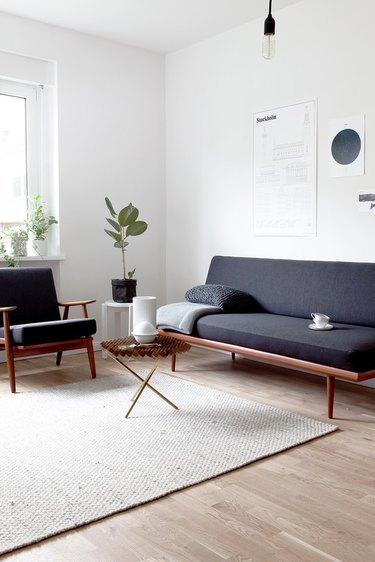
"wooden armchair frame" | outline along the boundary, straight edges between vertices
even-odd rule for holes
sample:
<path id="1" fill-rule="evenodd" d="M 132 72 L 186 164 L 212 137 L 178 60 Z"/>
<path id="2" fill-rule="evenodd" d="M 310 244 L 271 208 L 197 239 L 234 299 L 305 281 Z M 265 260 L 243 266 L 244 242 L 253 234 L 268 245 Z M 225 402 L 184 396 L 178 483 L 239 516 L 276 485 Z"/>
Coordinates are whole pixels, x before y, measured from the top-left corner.
<path id="1" fill-rule="evenodd" d="M 0 312 L 3 316 L 3 321 L 4 337 L 0 337 L 0 351 L 5 350 L 7 366 L 10 384 L 11 392 L 15 394 L 16 390 L 15 370 L 14 359 L 22 357 L 26 357 L 57 352 L 56 364 L 60 365 L 63 352 L 68 350 L 85 349 L 87 350 L 91 373 L 92 378 L 96 378 L 96 370 L 93 346 L 93 340 L 92 336 L 56 342 L 22 346 L 12 344 L 12 340 L 9 317 L 10 312 L 16 310 L 17 306 L 10 306 L 6 307 L 0 307 Z M 83 318 L 88 318 L 87 309 L 87 305 L 96 301 L 94 300 L 84 300 L 86 301 L 66 302 L 58 302 L 58 305 L 64 307 L 63 320 L 68 319 L 70 307 L 75 306 L 82 306 Z"/>

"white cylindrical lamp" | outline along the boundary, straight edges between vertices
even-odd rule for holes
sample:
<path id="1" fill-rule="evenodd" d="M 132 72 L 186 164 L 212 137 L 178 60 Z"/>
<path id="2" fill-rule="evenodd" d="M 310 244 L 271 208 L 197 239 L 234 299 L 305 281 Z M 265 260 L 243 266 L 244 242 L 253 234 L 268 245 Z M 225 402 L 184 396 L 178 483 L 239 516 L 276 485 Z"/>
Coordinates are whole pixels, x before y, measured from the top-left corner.
<path id="1" fill-rule="evenodd" d="M 151 324 L 156 329 L 156 297 L 152 296 L 140 296 L 138 297 L 133 297 L 133 331 L 135 331 L 137 326 L 142 322 L 147 322 Z"/>

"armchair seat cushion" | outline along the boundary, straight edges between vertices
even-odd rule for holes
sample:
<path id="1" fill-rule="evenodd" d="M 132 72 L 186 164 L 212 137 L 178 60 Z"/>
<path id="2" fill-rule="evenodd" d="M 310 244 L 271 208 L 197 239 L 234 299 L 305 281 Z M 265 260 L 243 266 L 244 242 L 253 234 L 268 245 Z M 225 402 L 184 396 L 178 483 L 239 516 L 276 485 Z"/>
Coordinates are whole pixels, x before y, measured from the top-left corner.
<path id="1" fill-rule="evenodd" d="M 10 328 L 12 339 L 12 344 L 18 346 L 27 346 L 65 341 L 71 340 L 79 338 L 88 337 L 96 333 L 96 323 L 95 319 L 87 318 L 61 320 L 14 325 Z M 0 337 L 3 337 L 4 328 L 0 328 Z"/>

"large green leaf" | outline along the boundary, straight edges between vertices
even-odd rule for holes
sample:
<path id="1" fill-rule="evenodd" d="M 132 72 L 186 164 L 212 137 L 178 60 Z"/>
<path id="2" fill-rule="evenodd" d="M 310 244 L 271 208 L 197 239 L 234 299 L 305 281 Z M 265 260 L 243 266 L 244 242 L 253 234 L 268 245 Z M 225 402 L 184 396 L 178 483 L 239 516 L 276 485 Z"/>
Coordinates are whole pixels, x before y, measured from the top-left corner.
<path id="1" fill-rule="evenodd" d="M 135 222 L 138 216 L 139 212 L 137 208 L 135 207 L 130 203 L 127 207 L 123 208 L 118 215 L 118 221 L 122 228 L 123 227 L 127 226 Z"/>
<path id="2" fill-rule="evenodd" d="M 122 238 L 120 234 L 116 232 L 111 231 L 106 229 L 104 229 L 107 234 L 111 237 L 117 242 L 121 244 L 122 244 Z"/>
<path id="3" fill-rule="evenodd" d="M 126 232 L 126 236 L 137 236 L 143 233 L 144 233 L 148 226 L 146 222 L 142 221 L 138 221 L 133 223 L 128 226 Z"/>
<path id="4" fill-rule="evenodd" d="M 121 228 L 117 221 L 112 220 L 114 219 L 107 218 L 106 219 L 111 226 L 118 232 L 121 232 Z"/>
<path id="5" fill-rule="evenodd" d="M 108 197 L 105 197 L 105 202 L 108 209 L 113 218 L 117 218 L 117 213 L 115 212 L 111 202 Z"/>

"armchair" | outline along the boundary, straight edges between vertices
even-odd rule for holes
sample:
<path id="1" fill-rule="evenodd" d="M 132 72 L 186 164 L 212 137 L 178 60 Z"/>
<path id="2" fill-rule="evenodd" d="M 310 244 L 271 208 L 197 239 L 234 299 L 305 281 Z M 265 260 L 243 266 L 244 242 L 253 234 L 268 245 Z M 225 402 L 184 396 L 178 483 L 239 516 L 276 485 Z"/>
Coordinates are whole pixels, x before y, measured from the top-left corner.
<path id="1" fill-rule="evenodd" d="M 51 268 L 0 268 L 0 351 L 5 350 L 7 366 L 12 394 L 16 391 L 14 358 L 23 357 L 57 352 L 56 364 L 60 365 L 63 352 L 68 350 L 83 349 L 87 350 L 92 379 L 96 377 L 96 373 L 92 335 L 96 333 L 96 320 L 88 317 L 86 305 L 95 301 L 91 300 L 68 302 L 58 302 L 52 272 Z M 68 319 L 69 311 L 72 306 L 81 306 L 83 318 L 73 319 Z M 64 307 L 63 320 L 60 316 L 59 305 Z"/>

